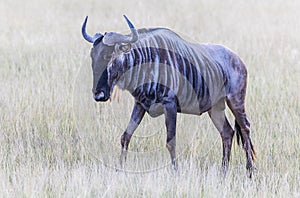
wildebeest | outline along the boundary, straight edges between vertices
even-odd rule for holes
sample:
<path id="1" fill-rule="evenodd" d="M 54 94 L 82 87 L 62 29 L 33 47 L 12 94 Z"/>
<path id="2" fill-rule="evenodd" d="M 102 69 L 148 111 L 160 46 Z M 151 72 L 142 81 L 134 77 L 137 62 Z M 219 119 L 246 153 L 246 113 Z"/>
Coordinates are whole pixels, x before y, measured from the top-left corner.
<path id="1" fill-rule="evenodd" d="M 207 44 L 196 44 L 185 41 L 173 31 L 164 28 L 146 29 L 136 29 L 126 16 L 124 16 L 131 31 L 131 35 L 125 35 L 114 32 L 109 32 L 104 34 L 96 33 L 93 37 L 86 33 L 87 16 L 82 26 L 82 34 L 85 39 L 93 44 L 91 52 L 93 75 L 93 93 L 95 101 L 107 101 L 115 85 L 130 92 L 135 99 L 135 103 L 129 123 L 121 138 L 121 165 L 126 159 L 126 155 L 131 137 L 143 118 L 146 111 L 152 117 L 164 114 L 167 133 L 166 146 L 170 154 L 173 167 L 177 170 L 176 153 L 176 120 L 177 112 L 200 115 L 206 111 L 220 133 L 223 145 L 223 151 L 222 166 L 225 173 L 228 167 L 234 132 L 227 119 L 224 111 L 226 103 L 235 117 L 235 127 L 238 143 L 241 141 L 246 153 L 246 167 L 251 178 L 254 167 L 255 151 L 250 136 L 250 125 L 245 112 L 245 99 L 247 80 L 247 70 L 241 59 L 231 50 L 221 45 Z"/>

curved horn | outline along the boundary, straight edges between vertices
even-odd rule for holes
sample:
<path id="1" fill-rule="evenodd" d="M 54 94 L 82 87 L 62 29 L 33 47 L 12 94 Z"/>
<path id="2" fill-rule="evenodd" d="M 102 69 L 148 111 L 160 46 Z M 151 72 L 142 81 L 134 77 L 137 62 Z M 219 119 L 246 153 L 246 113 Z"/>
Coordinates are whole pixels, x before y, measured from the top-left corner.
<path id="1" fill-rule="evenodd" d="M 125 19 L 130 29 L 131 29 L 132 37 L 130 42 L 132 42 L 132 43 L 137 41 L 138 39 L 138 33 L 134 26 L 133 25 L 130 21 L 126 16 L 127 15 L 123 15 L 123 16 Z"/>
<path id="2" fill-rule="evenodd" d="M 84 38 L 86 40 L 91 43 L 95 43 L 93 42 L 98 39 L 98 38 L 102 36 L 102 34 L 100 33 L 96 33 L 93 37 L 87 34 L 86 31 L 86 26 L 88 18 L 88 16 L 86 16 L 86 17 L 83 24 L 82 25 L 82 35 Z"/>
<path id="3" fill-rule="evenodd" d="M 103 42 L 105 44 L 111 46 L 115 45 L 117 43 L 132 43 L 137 41 L 138 39 L 138 33 L 134 26 L 133 25 L 128 18 L 124 15 L 123 15 L 130 29 L 132 34 L 131 36 L 123 35 L 118 33 L 112 32 L 107 33 L 104 37 Z"/>

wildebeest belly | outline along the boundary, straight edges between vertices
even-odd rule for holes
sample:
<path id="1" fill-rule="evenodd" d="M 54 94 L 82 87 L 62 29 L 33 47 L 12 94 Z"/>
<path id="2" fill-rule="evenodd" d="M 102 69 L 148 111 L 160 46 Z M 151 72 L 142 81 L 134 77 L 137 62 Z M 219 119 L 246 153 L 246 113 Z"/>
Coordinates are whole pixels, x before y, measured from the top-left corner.
<path id="1" fill-rule="evenodd" d="M 139 102 L 151 117 L 156 117 L 164 113 L 164 106 L 166 103 L 173 102 L 177 105 L 177 112 L 189 114 L 200 115 L 205 112 L 209 110 L 215 102 L 212 100 L 211 96 L 208 92 L 205 94 L 199 94 L 200 91 L 194 90 L 194 88 L 190 86 L 186 87 L 179 87 L 176 89 L 171 89 L 163 85 L 155 83 L 148 83 L 150 84 L 145 84 L 139 87 L 132 92 L 132 94 L 136 101 Z"/>

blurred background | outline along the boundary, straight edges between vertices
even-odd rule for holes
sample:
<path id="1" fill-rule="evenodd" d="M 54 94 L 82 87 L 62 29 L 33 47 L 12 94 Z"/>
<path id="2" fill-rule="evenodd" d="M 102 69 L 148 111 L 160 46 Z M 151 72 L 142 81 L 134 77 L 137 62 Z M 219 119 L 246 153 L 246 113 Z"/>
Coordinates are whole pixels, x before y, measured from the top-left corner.
<path id="1" fill-rule="evenodd" d="M 254 196 L 299 196 L 300 170 L 299 108 L 300 46 L 300 4 L 297 0 L 235 1 L 231 0 L 193 1 L 169 1 L 165 0 L 143 1 L 94 0 L 80 1 L 36 0 L 28 1 L 12 0 L 8 1 L 0 0 L 0 171 L 0 195 L 5 196 L 89 196 L 128 197 L 132 195 L 141 196 Z M 101 104 L 94 102 L 91 91 L 92 85 L 91 61 L 89 56 L 91 45 L 81 37 L 81 26 L 85 16 L 89 16 L 87 31 L 92 35 L 97 32 L 128 32 L 128 28 L 123 18 L 124 13 L 137 28 L 165 27 L 174 31 L 187 40 L 199 43 L 216 43 L 225 45 L 235 51 L 244 61 L 248 69 L 248 81 L 246 109 L 251 122 L 251 135 L 258 154 L 257 166 L 258 170 L 252 182 L 246 176 L 244 151 L 234 142 L 232 152 L 231 167 L 225 183 L 220 175 L 222 148 L 220 136 L 206 115 L 198 116 L 178 115 L 178 130 L 179 174 L 174 177 L 168 164 L 169 158 L 165 145 L 165 133 L 163 116 L 157 119 L 145 118 L 135 134 L 150 137 L 132 139 L 127 167 L 130 173 L 116 172 L 120 148 L 119 139 L 128 122 L 132 106 L 132 98 L 129 93 L 119 92 L 116 100 Z M 227 111 L 232 123 L 232 115 Z"/>

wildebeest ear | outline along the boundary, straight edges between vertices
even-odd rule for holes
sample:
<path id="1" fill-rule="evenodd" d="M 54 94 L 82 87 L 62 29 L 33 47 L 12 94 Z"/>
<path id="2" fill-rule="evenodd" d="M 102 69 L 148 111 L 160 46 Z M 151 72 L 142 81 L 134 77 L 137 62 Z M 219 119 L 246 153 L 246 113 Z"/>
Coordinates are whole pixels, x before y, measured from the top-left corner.
<path id="1" fill-rule="evenodd" d="M 95 46 L 101 42 L 103 38 L 103 36 L 102 36 L 98 38 L 94 41 L 93 46 Z"/>
<path id="2" fill-rule="evenodd" d="M 125 44 L 123 44 L 119 46 L 119 50 L 125 53 L 129 52 L 131 49 L 131 44 L 129 43 Z"/>

